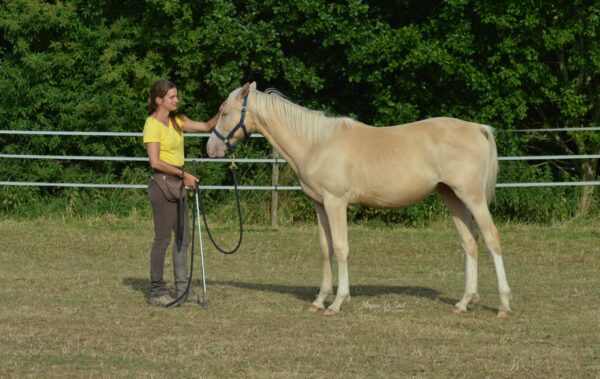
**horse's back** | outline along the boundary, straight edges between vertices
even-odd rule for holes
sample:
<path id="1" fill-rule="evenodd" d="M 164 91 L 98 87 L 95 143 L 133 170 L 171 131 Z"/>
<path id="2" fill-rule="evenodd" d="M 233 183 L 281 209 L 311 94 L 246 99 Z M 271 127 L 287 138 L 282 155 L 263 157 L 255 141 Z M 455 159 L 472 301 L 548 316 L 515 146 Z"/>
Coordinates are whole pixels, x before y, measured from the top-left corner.
<path id="1" fill-rule="evenodd" d="M 467 121 L 455 118 L 447 117 L 435 117 L 409 123 L 373 129 L 380 129 L 385 132 L 401 135 L 406 138 L 412 138 L 421 136 L 424 133 L 436 136 L 445 136 L 449 133 L 460 134 L 479 131 L 484 126 L 480 124 Z"/>
<path id="2" fill-rule="evenodd" d="M 347 190 L 353 194 L 351 201 L 377 207 L 401 207 L 415 203 L 433 191 L 439 182 L 454 182 L 464 172 L 482 170 L 478 165 L 482 154 L 486 154 L 485 126 L 456 119 L 439 117 L 401 125 L 385 127 L 372 127 L 362 124 L 358 124 L 344 135 L 339 135 L 331 141 L 327 150 L 327 160 L 320 160 L 319 170 L 330 184 L 331 188 L 338 187 L 341 193 Z M 329 162 L 323 167 L 323 162 Z"/>
<path id="3" fill-rule="evenodd" d="M 486 139 L 490 137 L 491 129 L 484 125 L 447 117 L 437 117 L 400 125 L 381 127 L 374 127 L 359 123 L 353 128 L 348 128 L 344 136 L 338 136 L 343 144 L 348 146 L 347 150 L 353 152 L 362 151 L 364 156 L 385 160 L 395 160 L 404 156 L 413 156 L 425 161 L 430 161 L 430 158 L 437 158 L 439 153 L 445 150 L 458 147 L 466 151 L 476 148 L 485 148 Z"/>

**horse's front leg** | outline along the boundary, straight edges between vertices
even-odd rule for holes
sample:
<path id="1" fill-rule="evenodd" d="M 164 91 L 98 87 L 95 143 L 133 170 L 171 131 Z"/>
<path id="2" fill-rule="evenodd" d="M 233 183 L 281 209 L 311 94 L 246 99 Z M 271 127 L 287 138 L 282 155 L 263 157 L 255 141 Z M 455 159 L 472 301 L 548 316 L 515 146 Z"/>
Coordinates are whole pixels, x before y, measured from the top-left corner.
<path id="1" fill-rule="evenodd" d="M 323 205 L 315 202 L 315 208 L 317 216 L 322 257 L 322 261 L 323 269 L 321 283 L 319 293 L 315 301 L 311 305 L 309 311 L 314 312 L 325 309 L 325 304 L 324 303 L 328 296 L 333 293 L 332 279 L 331 260 L 333 253 L 331 238 L 331 233 L 327 216 Z"/>
<path id="2" fill-rule="evenodd" d="M 325 312 L 325 315 L 334 315 L 339 312 L 343 302 L 350 299 L 347 259 L 349 252 L 347 230 L 347 200 L 329 195 L 324 197 L 324 205 L 328 220 L 331 233 L 331 242 L 338 266 L 338 287 L 335 299 Z"/>

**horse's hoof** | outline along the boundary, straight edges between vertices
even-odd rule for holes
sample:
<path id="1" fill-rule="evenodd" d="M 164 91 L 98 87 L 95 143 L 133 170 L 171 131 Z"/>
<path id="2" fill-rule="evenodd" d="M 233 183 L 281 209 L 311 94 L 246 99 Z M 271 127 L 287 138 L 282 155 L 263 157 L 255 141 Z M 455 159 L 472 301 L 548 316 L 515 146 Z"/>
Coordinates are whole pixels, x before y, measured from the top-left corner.
<path id="1" fill-rule="evenodd" d="M 457 307 L 453 307 L 452 309 L 452 313 L 457 314 L 457 315 L 463 313 L 464 311 Z"/>
<path id="2" fill-rule="evenodd" d="M 500 310 L 497 315 L 498 318 L 509 318 L 511 315 L 510 311 L 504 310 Z"/>
<path id="3" fill-rule="evenodd" d="M 324 315 L 327 316 L 334 316 L 338 313 L 337 312 L 333 310 L 328 308 L 328 309 L 325 310 Z"/>
<path id="4" fill-rule="evenodd" d="M 308 310 L 308 312 L 312 313 L 316 313 L 320 311 L 322 309 L 314 305 L 311 305 Z"/>

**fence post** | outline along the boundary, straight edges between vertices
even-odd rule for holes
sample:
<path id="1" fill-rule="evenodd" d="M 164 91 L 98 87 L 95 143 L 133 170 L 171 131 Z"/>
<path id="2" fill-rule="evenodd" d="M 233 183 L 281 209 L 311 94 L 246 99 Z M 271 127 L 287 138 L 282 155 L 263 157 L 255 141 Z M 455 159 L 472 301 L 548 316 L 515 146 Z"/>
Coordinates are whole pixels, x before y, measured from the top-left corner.
<path id="1" fill-rule="evenodd" d="M 279 165 L 277 161 L 279 156 L 277 151 L 273 148 L 272 152 L 272 156 L 275 161 L 272 165 L 272 184 L 275 188 L 271 193 L 271 225 L 272 229 L 278 229 L 278 192 L 277 188 L 279 180 Z"/>

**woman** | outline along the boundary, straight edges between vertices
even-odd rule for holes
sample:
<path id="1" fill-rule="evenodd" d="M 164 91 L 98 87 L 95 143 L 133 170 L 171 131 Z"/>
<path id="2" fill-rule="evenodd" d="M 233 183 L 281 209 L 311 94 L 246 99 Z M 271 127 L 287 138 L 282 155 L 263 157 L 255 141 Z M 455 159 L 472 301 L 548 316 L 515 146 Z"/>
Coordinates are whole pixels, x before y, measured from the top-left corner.
<path id="1" fill-rule="evenodd" d="M 179 104 L 178 92 L 176 86 L 168 80 L 158 80 L 151 88 L 147 106 L 149 114 L 144 126 L 143 139 L 153 172 L 148 185 L 148 195 L 152 206 L 155 234 L 151 252 L 150 267 L 151 293 L 148 301 L 150 305 L 165 306 L 174 300 L 170 295 L 163 277 L 165 255 L 173 232 L 177 232 L 179 224 L 184 224 L 179 230 L 183 235 L 178 242 L 173 244 L 173 263 L 175 284 L 178 296 L 185 292 L 187 285 L 187 251 L 190 241 L 187 200 L 182 185 L 193 189 L 198 181 L 196 177 L 184 171 L 184 141 L 183 132 L 210 132 L 217 123 L 217 116 L 207 122 L 192 121 L 184 116 L 175 114 Z M 197 301 L 198 299 L 191 287 L 185 301 Z M 173 188 L 181 188 L 181 192 L 168 191 Z M 178 202 L 180 209 L 180 216 L 178 219 Z"/>

